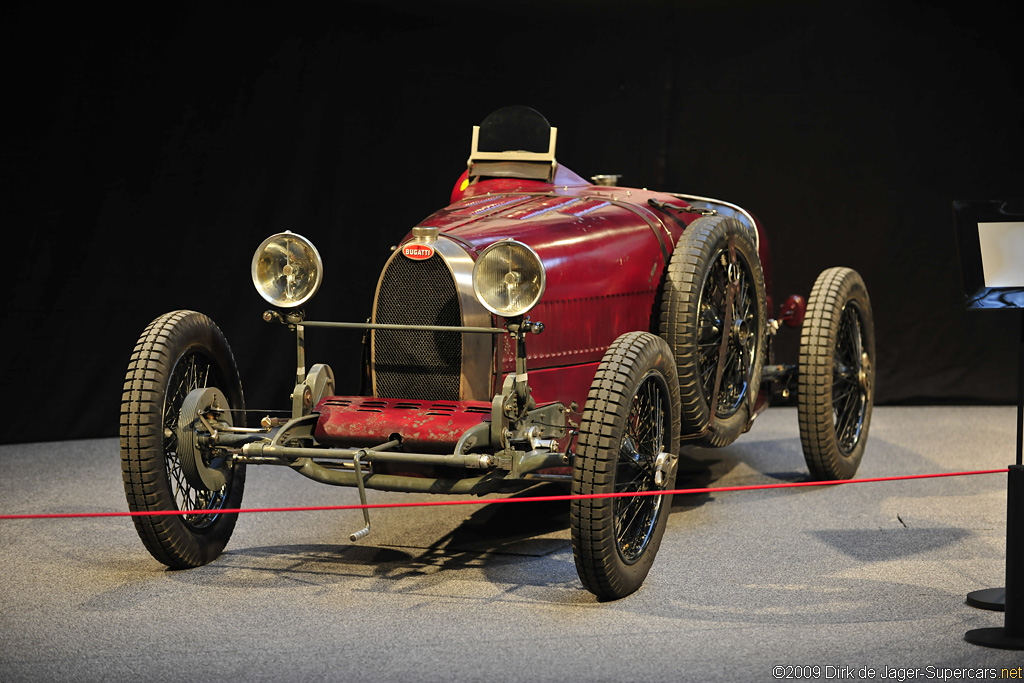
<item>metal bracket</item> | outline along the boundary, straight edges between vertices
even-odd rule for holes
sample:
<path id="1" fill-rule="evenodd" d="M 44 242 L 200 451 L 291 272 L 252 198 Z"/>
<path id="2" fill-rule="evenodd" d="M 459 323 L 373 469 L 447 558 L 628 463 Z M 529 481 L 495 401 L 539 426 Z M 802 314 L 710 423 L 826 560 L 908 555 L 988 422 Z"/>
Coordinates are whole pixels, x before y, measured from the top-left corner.
<path id="1" fill-rule="evenodd" d="M 502 391 L 492 399 L 491 418 L 489 430 L 490 445 L 494 448 L 503 448 L 507 446 L 505 435 L 514 417 L 518 417 L 518 409 L 516 405 L 514 388 L 515 384 L 515 374 L 509 374 L 504 381 Z"/>
<path id="2" fill-rule="evenodd" d="M 711 209 L 704 209 L 689 205 L 685 206 L 675 205 L 652 198 L 648 200 L 648 204 L 654 208 L 663 211 L 672 211 L 699 214 L 703 216 L 711 216 L 718 215 L 717 210 Z"/>
<path id="3" fill-rule="evenodd" d="M 292 394 L 292 417 L 297 418 L 309 414 L 323 397 L 333 395 L 335 388 L 335 380 L 333 370 L 327 364 L 315 364 L 305 376 L 302 382 L 297 384 Z"/>
<path id="4" fill-rule="evenodd" d="M 512 451 L 511 474 L 513 478 L 520 478 L 529 473 L 539 469 L 564 466 L 568 464 L 568 455 L 558 450 L 558 441 L 566 436 L 566 411 L 563 404 L 555 403 L 532 410 L 527 413 L 518 428 L 511 436 L 510 440 L 527 443 L 530 450 L 526 452 L 517 450 Z"/>
<path id="5" fill-rule="evenodd" d="M 370 531 L 370 520 L 367 500 L 365 490 L 363 475 L 360 459 L 366 455 L 366 450 L 363 449 L 356 453 L 353 459 L 356 479 L 360 502 L 363 507 L 363 516 L 365 525 L 362 529 L 350 535 L 350 541 L 355 542 L 367 536 Z"/>
<path id="6" fill-rule="evenodd" d="M 516 352 L 515 371 L 504 378 L 501 393 L 492 399 L 490 437 L 492 448 L 509 449 L 510 430 L 520 431 L 528 412 L 536 406 L 528 380 L 527 361 L 525 338 L 528 333 L 539 334 L 544 331 L 544 323 L 517 318 L 508 320 L 506 326 L 509 334 L 515 341 Z"/>
<path id="7" fill-rule="evenodd" d="M 454 453 L 457 457 L 465 454 L 481 443 L 485 443 L 490 434 L 490 423 L 481 422 L 481 423 L 465 431 L 459 439 L 455 446 Z"/>
<path id="8" fill-rule="evenodd" d="M 310 442 L 314 441 L 312 433 L 316 422 L 319 418 L 319 414 L 315 413 L 314 413 L 291 419 L 284 424 L 273 437 L 270 443 L 271 446 L 286 445 L 293 441 L 305 442 Z"/>

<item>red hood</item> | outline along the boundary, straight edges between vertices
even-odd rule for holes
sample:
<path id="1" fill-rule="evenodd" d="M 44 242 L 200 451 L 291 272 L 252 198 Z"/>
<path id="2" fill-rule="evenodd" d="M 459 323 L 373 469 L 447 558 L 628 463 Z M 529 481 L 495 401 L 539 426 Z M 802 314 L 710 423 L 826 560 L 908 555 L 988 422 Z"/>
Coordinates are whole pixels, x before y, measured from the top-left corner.
<path id="1" fill-rule="evenodd" d="M 447 238 L 460 244 L 474 256 L 497 240 L 512 238 L 531 246 L 544 262 L 548 287 L 530 317 L 548 324 L 548 330 L 530 344 L 531 368 L 598 361 L 619 329 L 649 329 L 654 299 L 667 258 L 681 233 L 683 225 L 647 206 L 648 198 L 678 202 L 667 195 L 624 188 L 587 185 L 561 185 L 504 179 L 480 182 L 471 187 L 463 199 L 427 217 L 417 225 L 438 228 L 442 239 Z"/>

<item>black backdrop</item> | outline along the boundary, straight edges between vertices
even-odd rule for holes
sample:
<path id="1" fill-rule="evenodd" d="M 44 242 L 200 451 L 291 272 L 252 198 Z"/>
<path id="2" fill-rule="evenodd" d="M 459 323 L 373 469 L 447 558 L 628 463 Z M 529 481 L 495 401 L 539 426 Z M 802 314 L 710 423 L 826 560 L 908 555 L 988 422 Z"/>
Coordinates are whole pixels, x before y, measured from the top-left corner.
<path id="1" fill-rule="evenodd" d="M 287 228 L 312 238 L 327 263 L 325 287 L 308 309 L 313 319 L 365 319 L 376 276 L 392 245 L 417 221 L 443 205 L 468 156 L 471 126 L 500 105 L 525 104 L 539 109 L 559 130 L 558 160 L 580 174 L 623 173 L 625 184 L 721 197 L 754 211 L 768 226 L 775 259 L 775 297 L 808 292 L 818 271 L 833 264 L 860 269 L 872 293 L 878 341 L 879 403 L 1013 402 L 1017 324 L 1012 315 L 964 313 L 950 207 L 953 199 L 1022 197 L 1022 72 L 1016 63 L 1022 15 L 1019 3 L 961 3 L 946 8 L 930 2 L 689 1 L 489 3 L 451 0 L 436 3 L 348 2 L 327 9 L 263 12 L 241 3 L 58 9 L 41 3 L 5 6 L 0 39 L 5 74 L 0 181 L 6 282 L 14 283 L 2 312 L 2 442 L 115 436 L 124 366 L 140 330 L 159 313 L 179 308 L 203 310 L 222 326 L 235 350 L 251 407 L 285 407 L 292 380 L 293 342 L 284 330 L 261 323 L 262 303 L 248 279 L 251 253 L 265 236 Z M 342 391 L 357 390 L 358 334 L 311 333 L 309 357 L 333 364 Z"/>

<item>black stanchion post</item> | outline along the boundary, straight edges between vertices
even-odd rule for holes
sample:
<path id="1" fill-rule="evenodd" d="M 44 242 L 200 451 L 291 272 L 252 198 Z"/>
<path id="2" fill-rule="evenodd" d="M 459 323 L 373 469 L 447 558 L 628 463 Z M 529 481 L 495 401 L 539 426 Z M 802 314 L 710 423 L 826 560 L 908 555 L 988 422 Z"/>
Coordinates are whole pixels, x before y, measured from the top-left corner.
<path id="1" fill-rule="evenodd" d="M 1020 311 L 1021 326 L 1018 383 L 1018 396 L 1016 454 L 1016 464 L 1009 467 L 1007 495 L 1006 580 L 1003 599 L 1004 626 L 969 630 L 964 636 L 968 642 L 989 647 L 1024 650 L 1024 537 L 1024 465 L 1021 460 L 1024 456 L 1024 311 Z M 968 594 L 968 604 L 989 609 L 999 608 L 975 603 L 978 601 L 998 598 L 995 593 L 1001 589 L 989 589 Z"/>
<path id="2" fill-rule="evenodd" d="M 1004 624 L 1005 635 L 1015 638 L 1024 645 L 1024 589 L 1021 579 L 1024 568 L 1024 544 L 1021 537 L 1024 532 L 1024 477 L 1024 468 L 1019 463 L 1009 468 L 1006 568 L 1006 590 Z"/>

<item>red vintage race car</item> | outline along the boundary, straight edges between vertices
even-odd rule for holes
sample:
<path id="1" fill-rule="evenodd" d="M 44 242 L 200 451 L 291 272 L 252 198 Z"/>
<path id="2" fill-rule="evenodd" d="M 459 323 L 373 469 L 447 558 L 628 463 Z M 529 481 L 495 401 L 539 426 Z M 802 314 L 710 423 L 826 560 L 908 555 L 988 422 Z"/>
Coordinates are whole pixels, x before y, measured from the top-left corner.
<path id="1" fill-rule="evenodd" d="M 797 392 L 801 440 L 812 477 L 829 480 L 853 477 L 864 451 L 873 404 L 874 334 L 869 296 L 860 275 L 845 267 L 821 273 L 807 301 L 794 295 L 777 307 L 770 294 L 770 259 L 762 226 L 749 212 L 722 200 L 614 186 L 615 177 L 581 178 L 555 160 L 556 129 L 531 108 L 509 106 L 474 126 L 468 169 L 456 185 L 450 205 L 428 216 L 407 234 L 382 268 L 368 324 L 307 320 L 304 310 L 323 280 L 322 260 L 312 242 L 293 232 L 276 233 L 261 244 L 252 259 L 252 283 L 271 307 L 262 317 L 291 331 L 297 338 L 297 371 L 289 413 L 248 415 L 232 352 L 221 330 L 200 312 L 176 311 L 159 317 L 144 330 L 129 363 L 121 407 L 121 454 L 126 494 L 131 511 L 213 511 L 240 508 L 247 465 L 281 465 L 320 482 L 366 489 L 457 494 L 515 491 L 547 480 L 571 485 L 572 494 L 620 494 L 571 501 L 571 538 L 582 585 L 602 599 L 622 598 L 641 587 L 660 545 L 672 500 L 660 492 L 673 489 L 681 446 L 724 447 L 750 428 L 773 390 Z M 237 514 L 134 517 L 136 528 L 151 555 L 172 568 L 195 567 L 216 559 L 229 539 Z M 307 328 L 365 329 L 365 392 L 338 396 L 331 367 L 306 363 L 303 336 Z M 802 327 L 798 364 L 773 365 L 771 340 L 783 326 Z"/>

